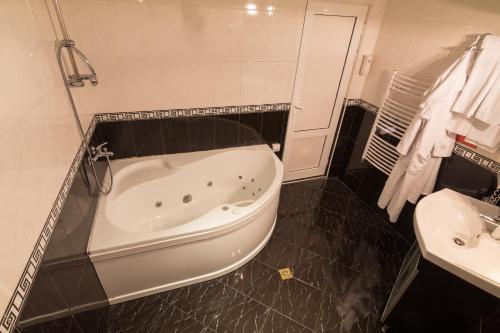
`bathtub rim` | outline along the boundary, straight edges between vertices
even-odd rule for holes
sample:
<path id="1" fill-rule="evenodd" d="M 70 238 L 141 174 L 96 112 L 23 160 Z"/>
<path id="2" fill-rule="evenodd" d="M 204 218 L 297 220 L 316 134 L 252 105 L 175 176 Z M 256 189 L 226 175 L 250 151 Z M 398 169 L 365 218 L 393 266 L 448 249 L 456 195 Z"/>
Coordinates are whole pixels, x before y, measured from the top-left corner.
<path id="1" fill-rule="evenodd" d="M 274 177 L 266 192 L 262 198 L 267 197 L 261 203 L 252 210 L 232 220 L 228 223 L 224 223 L 202 231 L 196 230 L 178 235 L 164 235 L 168 228 L 155 234 L 164 234 L 156 237 L 144 238 L 127 243 L 123 243 L 105 248 L 95 249 L 91 248 L 92 242 L 96 229 L 98 214 L 101 205 L 105 204 L 105 200 L 99 199 L 92 229 L 90 240 L 87 247 L 87 253 L 93 262 L 98 262 L 142 252 L 195 242 L 221 236 L 225 234 L 230 233 L 247 225 L 257 215 L 276 199 L 280 192 L 284 173 L 282 162 L 272 151 L 268 145 L 253 145 L 255 146 L 237 147 L 198 152 L 203 157 L 192 160 L 195 162 L 207 157 L 212 156 L 226 152 L 238 150 L 264 150 L 273 157 L 275 169 Z M 123 234 L 149 234 L 153 235 L 156 233 L 134 233 L 117 227 L 107 220 L 100 222 L 108 224 L 108 230 L 117 230 Z M 153 159 L 164 155 L 146 157 Z M 136 160 L 139 158 L 129 158 L 128 160 Z"/>

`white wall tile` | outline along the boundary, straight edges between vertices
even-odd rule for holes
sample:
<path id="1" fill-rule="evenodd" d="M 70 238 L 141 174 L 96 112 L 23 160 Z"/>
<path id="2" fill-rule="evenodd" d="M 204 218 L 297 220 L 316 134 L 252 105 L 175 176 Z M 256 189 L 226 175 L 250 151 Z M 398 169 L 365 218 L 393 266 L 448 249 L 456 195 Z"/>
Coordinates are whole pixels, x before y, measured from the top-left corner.
<path id="1" fill-rule="evenodd" d="M 2 234 L 7 235 L 0 244 L 0 308 L 2 314 L 11 297 L 66 175 L 80 142 L 79 137 L 56 64 L 54 49 L 55 36 L 48 14 L 48 9 L 45 2 L 31 0 L 27 1 L 5 0 L 0 3 L 0 42 L 3 46 L 0 50 L 0 69 L 5 77 L 0 83 L 0 100 L 2 100 L 2 111 L 0 117 L 0 150 L 9 152 L 9 157 L 2 160 L 0 164 L 0 199 L 3 203 L 0 215 Z"/>
<path id="2" fill-rule="evenodd" d="M 241 92 L 242 66 L 242 62 L 219 62 L 214 64 L 214 97 L 213 102 L 214 106 L 236 105 L 240 104 Z"/>
<path id="3" fill-rule="evenodd" d="M 243 23 L 244 11 L 237 9 L 214 8 L 212 11 L 212 29 L 213 51 L 213 61 L 241 61 L 242 57 L 242 45 Z"/>
<path id="4" fill-rule="evenodd" d="M 500 34 L 500 2 L 487 0 L 467 1 L 456 2 L 449 0 L 424 0 L 420 1 L 400 0 L 396 1 L 390 0 L 379 32 L 371 70 L 363 87 L 362 98 L 377 105 L 381 104 L 385 90 L 393 70 L 397 69 L 402 73 L 426 80 L 432 80 L 456 59 L 465 50 L 468 36 L 479 33 L 490 32 L 496 34 Z"/>
<path id="5" fill-rule="evenodd" d="M 297 61 L 300 48 L 300 44 L 302 32 L 302 28 L 304 17 L 302 13 L 284 12 L 275 12 L 272 17 L 271 30 L 267 33 L 270 34 L 269 61 Z"/>
<path id="6" fill-rule="evenodd" d="M 240 104 L 263 104 L 265 100 L 266 96 L 266 92 L 265 88 L 267 71 L 267 62 L 247 62 L 242 64 L 241 92 L 241 97 Z"/>
<path id="7" fill-rule="evenodd" d="M 257 11 L 248 13 L 244 16 L 243 33 L 243 61 L 267 61 L 269 58 L 270 45 L 271 41 L 270 36 L 270 32 L 272 28 L 273 16 L 268 15 L 268 13 L 264 11 Z"/>

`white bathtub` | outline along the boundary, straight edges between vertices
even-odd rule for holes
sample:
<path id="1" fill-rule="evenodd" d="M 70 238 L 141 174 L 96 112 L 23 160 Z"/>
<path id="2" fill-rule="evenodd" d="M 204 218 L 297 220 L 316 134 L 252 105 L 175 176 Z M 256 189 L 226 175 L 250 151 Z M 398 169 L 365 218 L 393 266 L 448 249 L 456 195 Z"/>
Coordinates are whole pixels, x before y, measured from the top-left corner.
<path id="1" fill-rule="evenodd" d="M 111 303 L 115 303 L 215 278 L 239 267 L 251 259 L 265 246 L 274 228 L 283 173 L 282 163 L 268 147 L 266 145 L 128 159 L 113 161 L 111 165 L 114 176 L 114 187 L 110 194 L 100 198 L 88 251 L 104 289 Z"/>

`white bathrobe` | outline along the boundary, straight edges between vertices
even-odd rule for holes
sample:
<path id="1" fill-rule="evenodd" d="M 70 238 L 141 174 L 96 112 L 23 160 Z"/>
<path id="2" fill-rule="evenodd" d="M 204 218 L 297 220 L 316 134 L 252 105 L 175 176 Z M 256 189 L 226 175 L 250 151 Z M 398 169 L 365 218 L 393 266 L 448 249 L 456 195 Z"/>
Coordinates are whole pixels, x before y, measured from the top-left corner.
<path id="1" fill-rule="evenodd" d="M 474 142 L 481 147 L 492 152 L 496 151 L 500 145 L 500 37 L 489 35 L 482 40 L 474 66 L 466 83 L 460 95 L 452 107 L 453 115 L 447 127 L 449 131 L 466 136 L 469 140 Z"/>
<path id="2" fill-rule="evenodd" d="M 401 155 L 394 167 L 377 202 L 380 208 L 386 208 L 391 222 L 396 222 L 406 201 L 415 203 L 421 194 L 430 194 L 433 189 L 442 158 L 450 156 L 453 150 L 456 135 L 447 131 L 446 127 L 452 115 L 451 109 L 464 86 L 470 73 L 475 57 L 473 50 L 468 50 L 437 79 L 424 97 L 420 106 L 420 110 L 415 116 L 396 149 Z"/>

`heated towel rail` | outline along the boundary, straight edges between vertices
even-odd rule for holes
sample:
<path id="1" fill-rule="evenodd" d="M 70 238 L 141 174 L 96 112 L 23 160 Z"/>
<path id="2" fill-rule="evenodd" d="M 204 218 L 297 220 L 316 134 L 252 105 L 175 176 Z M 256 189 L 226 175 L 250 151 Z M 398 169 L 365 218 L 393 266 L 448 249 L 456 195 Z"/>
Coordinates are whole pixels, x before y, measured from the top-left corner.
<path id="1" fill-rule="evenodd" d="M 411 78 L 394 71 L 386 93 L 384 101 L 378 112 L 363 153 L 362 158 L 370 163 L 386 175 L 390 174 L 399 156 L 396 147 L 419 108 L 420 101 L 427 90 L 430 87 L 431 83 Z"/>

